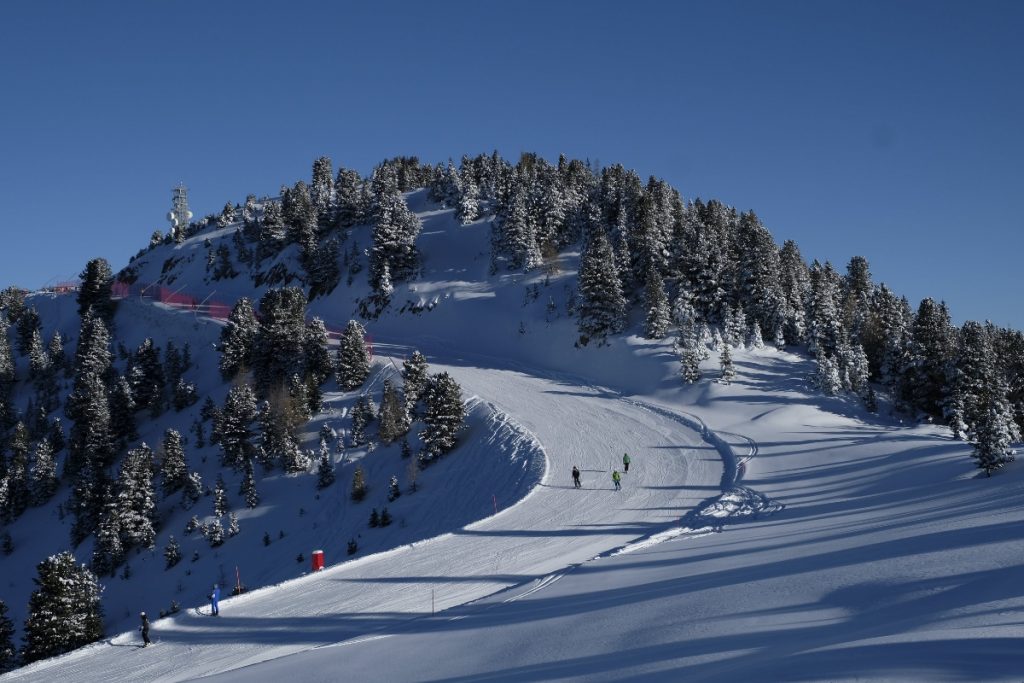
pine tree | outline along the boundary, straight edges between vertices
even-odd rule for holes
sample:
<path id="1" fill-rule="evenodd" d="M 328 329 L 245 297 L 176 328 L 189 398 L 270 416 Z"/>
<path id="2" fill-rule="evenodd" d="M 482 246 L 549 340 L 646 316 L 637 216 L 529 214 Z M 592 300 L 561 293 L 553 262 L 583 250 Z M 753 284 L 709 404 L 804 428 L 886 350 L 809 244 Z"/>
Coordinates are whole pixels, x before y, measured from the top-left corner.
<path id="1" fill-rule="evenodd" d="M 334 483 L 335 477 L 334 465 L 325 441 L 321 441 L 317 473 L 317 488 L 322 489 L 327 487 Z"/>
<path id="2" fill-rule="evenodd" d="M 462 402 L 461 388 L 447 372 L 431 376 L 424 398 L 426 406 L 424 417 L 425 428 L 419 435 L 424 445 L 426 460 L 434 459 L 452 450 L 455 446 L 458 435 L 465 427 L 465 409 Z"/>
<path id="3" fill-rule="evenodd" d="M 221 333 L 219 349 L 222 354 L 219 365 L 223 379 L 230 380 L 251 368 L 258 328 L 258 324 L 250 299 L 243 297 L 236 302 Z"/>
<path id="4" fill-rule="evenodd" d="M 381 514 L 379 520 L 380 527 L 386 527 L 392 523 L 392 518 L 385 505 L 382 509 Z"/>
<path id="5" fill-rule="evenodd" d="M 991 476 L 991 472 L 1003 466 L 1014 459 L 1010 452 L 1011 436 L 1008 417 L 1005 406 L 1000 402 L 983 411 L 975 425 L 974 449 L 972 455 L 977 462 L 978 467 L 984 470 L 987 476 Z"/>
<path id="6" fill-rule="evenodd" d="M 814 377 L 814 383 L 825 395 L 832 396 L 838 394 L 842 388 L 842 384 L 838 365 L 833 357 L 827 355 L 823 352 L 819 351 L 816 358 L 816 369 Z"/>
<path id="7" fill-rule="evenodd" d="M 125 549 L 121 539 L 122 533 L 117 502 L 108 487 L 103 497 L 106 501 L 97 529 L 91 564 L 92 571 L 99 575 L 115 576 L 117 569 L 125 559 Z"/>
<path id="8" fill-rule="evenodd" d="M 580 334 L 579 344 L 585 345 L 592 340 L 598 340 L 599 344 L 603 344 L 608 334 L 620 332 L 625 328 L 626 303 L 610 246 L 602 231 L 597 231 L 584 251 L 579 274 L 579 314 L 578 327 Z"/>
<path id="9" fill-rule="evenodd" d="M 312 172 L 312 182 L 310 188 L 310 196 L 312 208 L 321 234 L 332 224 L 333 184 L 333 169 L 331 159 L 323 155 L 314 161 Z"/>
<path id="10" fill-rule="evenodd" d="M 163 400 L 166 384 L 166 380 L 160 358 L 160 351 L 151 338 L 146 338 L 138 348 L 133 356 L 128 372 L 128 379 L 136 406 L 140 409 L 158 409 Z"/>
<path id="11" fill-rule="evenodd" d="M 53 448 L 48 438 L 44 437 L 36 445 L 31 473 L 31 487 L 33 504 L 41 505 L 49 501 L 57 491 L 58 482 Z"/>
<path id="12" fill-rule="evenodd" d="M 304 377 L 308 378 L 310 387 L 318 389 L 325 380 L 332 375 L 334 370 L 328 346 L 328 338 L 325 323 L 319 318 L 315 317 L 306 325 L 304 343 Z M 314 413 L 319 412 L 319 399 L 316 408 L 310 405 L 310 412 Z"/>
<path id="13" fill-rule="evenodd" d="M 317 215 L 313 206 L 309 188 L 304 181 L 300 180 L 282 196 L 282 207 L 283 217 L 286 227 L 286 234 L 289 242 L 303 244 L 316 237 Z"/>
<path id="14" fill-rule="evenodd" d="M 295 287 L 268 290 L 261 299 L 259 307 L 261 314 L 252 358 L 257 391 L 261 397 L 286 384 L 293 374 L 302 374 L 305 357 L 304 348 L 306 337 L 306 298 L 302 291 Z"/>
<path id="15" fill-rule="evenodd" d="M 373 508 L 369 517 L 369 525 L 372 529 L 380 526 L 380 516 L 376 508 Z"/>
<path id="16" fill-rule="evenodd" d="M 87 313 L 91 309 L 97 317 L 101 319 L 109 326 L 112 321 L 115 307 L 112 297 L 113 274 L 109 264 L 104 258 L 96 258 L 89 261 L 80 276 L 81 283 L 79 287 L 77 299 L 79 308 L 78 313 L 84 319 Z"/>
<path id="17" fill-rule="evenodd" d="M 189 510 L 202 496 L 203 491 L 201 475 L 197 472 L 192 472 L 189 476 L 182 491 L 182 496 L 181 505 L 184 510 Z"/>
<path id="18" fill-rule="evenodd" d="M 219 518 L 217 518 L 203 526 L 203 534 L 210 546 L 211 547 L 217 547 L 223 544 L 225 539 L 223 526 Z"/>
<path id="19" fill-rule="evenodd" d="M 153 452 L 143 443 L 139 447 L 129 450 L 122 462 L 117 488 L 117 503 L 122 541 L 126 548 L 136 546 L 152 549 L 155 539 L 156 508 L 154 488 L 152 483 L 153 469 Z"/>
<path id="20" fill-rule="evenodd" d="M 132 389 L 126 377 L 120 376 L 114 386 L 110 395 L 110 414 L 111 418 L 110 430 L 112 438 L 116 440 L 122 448 L 138 438 L 135 416 L 137 405 L 134 399 Z"/>
<path id="21" fill-rule="evenodd" d="M 225 404 L 214 426 L 222 451 L 222 464 L 237 470 L 241 469 L 246 461 L 255 456 L 252 423 L 257 417 L 256 395 L 247 383 L 233 387 L 229 392 Z"/>
<path id="22" fill-rule="evenodd" d="M 724 384 L 731 384 L 736 375 L 736 373 L 731 354 L 730 345 L 726 343 L 721 346 L 720 361 L 720 365 L 721 371 L 720 382 Z"/>
<path id="23" fill-rule="evenodd" d="M 173 535 L 171 535 L 164 550 L 165 569 L 170 569 L 180 562 L 181 558 L 181 554 L 180 547 Z"/>
<path id="24" fill-rule="evenodd" d="M 390 480 L 389 484 L 389 488 L 388 497 L 389 502 L 393 501 L 402 495 L 399 486 L 397 475 L 393 475 Z"/>
<path id="25" fill-rule="evenodd" d="M 364 499 L 368 491 L 367 485 L 365 481 L 365 477 L 364 472 L 361 466 L 357 465 L 353 475 L 351 490 L 351 497 L 353 501 L 359 502 Z"/>
<path id="26" fill-rule="evenodd" d="M 229 524 L 227 532 L 228 537 L 233 537 L 237 535 L 240 531 L 238 519 L 236 514 L 233 511 L 228 514 L 229 520 Z"/>
<path id="27" fill-rule="evenodd" d="M 251 459 L 246 461 L 243 477 L 240 489 L 240 494 L 244 497 L 247 507 L 251 509 L 256 507 L 260 500 L 256 485 L 253 461 Z"/>
<path id="28" fill-rule="evenodd" d="M 389 445 L 408 431 L 409 427 L 409 422 L 403 401 L 401 401 L 396 390 L 390 380 L 384 380 L 383 392 L 380 411 L 378 432 L 382 442 Z"/>
<path id="29" fill-rule="evenodd" d="M 95 576 L 83 565 L 78 565 L 70 552 L 64 552 L 51 556 L 37 565 L 36 589 L 30 599 L 24 630 L 25 645 L 22 654 L 23 663 L 28 663 L 67 652 L 99 639 L 103 637 L 102 621 L 103 617 L 100 601 L 101 588 Z"/>
<path id="30" fill-rule="evenodd" d="M 16 517 L 22 514 L 31 502 L 32 496 L 29 459 L 30 441 L 28 431 L 23 422 L 18 422 L 15 427 L 14 433 L 9 444 L 11 457 L 7 466 L 6 479 L 8 485 L 5 514 L 7 518 Z"/>
<path id="31" fill-rule="evenodd" d="M 341 168 L 338 172 L 334 184 L 336 207 L 335 224 L 342 228 L 348 228 L 360 223 L 364 217 L 361 205 L 362 179 L 357 171 Z"/>
<path id="32" fill-rule="evenodd" d="M 214 493 L 213 512 L 216 517 L 222 517 L 229 511 L 229 505 L 226 492 L 226 485 L 222 476 L 219 472 L 218 474 L 214 489 Z"/>
<path id="33" fill-rule="evenodd" d="M 663 339 L 667 333 L 671 318 L 668 299 L 665 293 L 663 280 L 659 272 L 653 268 L 649 268 L 646 275 L 645 298 L 646 319 L 645 324 L 645 336 L 649 339 Z"/>
<path id="34" fill-rule="evenodd" d="M 0 600 L 0 675 L 15 668 L 17 661 L 17 653 L 13 643 L 14 629 L 13 623 L 8 616 L 8 609 L 3 600 Z"/>
<path id="35" fill-rule="evenodd" d="M 406 411 L 411 417 L 415 412 L 416 406 L 426 387 L 429 379 L 428 363 L 424 355 L 418 351 L 413 351 L 410 357 L 403 362 L 402 370 L 403 386 L 403 393 L 406 405 Z"/>
<path id="36" fill-rule="evenodd" d="M 359 388 L 365 381 L 369 374 L 370 368 L 370 361 L 365 340 L 366 332 L 364 327 L 356 321 L 350 319 L 342 335 L 337 354 L 337 382 L 343 388 L 350 391 Z"/>

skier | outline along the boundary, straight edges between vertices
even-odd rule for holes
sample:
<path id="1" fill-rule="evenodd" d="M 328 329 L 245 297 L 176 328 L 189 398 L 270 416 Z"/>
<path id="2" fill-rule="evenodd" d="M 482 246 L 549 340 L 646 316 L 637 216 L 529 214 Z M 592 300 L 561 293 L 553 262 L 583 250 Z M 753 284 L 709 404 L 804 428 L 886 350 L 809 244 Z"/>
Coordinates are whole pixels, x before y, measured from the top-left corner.
<path id="1" fill-rule="evenodd" d="M 612 474 L 612 478 L 615 490 L 620 490 L 621 486 L 620 482 L 621 480 L 621 475 L 617 470 L 613 470 Z"/>
<path id="2" fill-rule="evenodd" d="M 581 488 L 580 476 L 580 472 L 577 466 L 574 465 L 572 469 L 572 476 L 574 484 L 574 487 L 578 489 Z"/>
<path id="3" fill-rule="evenodd" d="M 141 620 L 141 626 L 139 627 L 144 643 L 143 647 L 146 647 L 151 644 L 149 636 L 149 622 L 145 612 L 141 612 L 140 616 Z"/>
<path id="4" fill-rule="evenodd" d="M 218 584 L 213 584 L 213 592 L 208 596 L 211 601 L 211 616 L 219 616 L 219 607 L 218 605 L 220 597 L 220 590 Z"/>
<path id="5" fill-rule="evenodd" d="M 628 453 L 624 453 L 623 457 L 624 473 L 628 473 L 630 462 L 630 457 Z"/>

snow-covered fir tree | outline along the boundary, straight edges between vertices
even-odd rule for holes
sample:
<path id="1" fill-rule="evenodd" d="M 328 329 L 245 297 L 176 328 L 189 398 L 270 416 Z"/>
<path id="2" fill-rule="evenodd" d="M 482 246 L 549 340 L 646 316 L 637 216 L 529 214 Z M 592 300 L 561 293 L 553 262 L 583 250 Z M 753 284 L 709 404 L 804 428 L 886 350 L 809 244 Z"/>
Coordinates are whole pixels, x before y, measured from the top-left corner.
<path id="1" fill-rule="evenodd" d="M 350 320 L 342 334 L 337 353 L 336 371 L 338 384 L 344 389 L 351 390 L 359 388 L 365 382 L 370 370 L 370 360 L 365 341 L 366 330 L 358 321 Z"/>
<path id="2" fill-rule="evenodd" d="M 202 497 L 203 491 L 201 475 L 197 472 L 191 472 L 182 491 L 181 505 L 184 510 L 188 510 L 192 508 L 197 501 Z"/>
<path id="3" fill-rule="evenodd" d="M 816 359 L 816 368 L 813 380 L 815 386 L 819 388 L 825 395 L 832 396 L 838 394 L 842 389 L 842 384 L 838 364 L 834 358 L 819 350 Z"/>
<path id="4" fill-rule="evenodd" d="M 32 594 L 28 607 L 29 613 L 24 626 L 24 646 L 21 655 L 24 664 L 68 652 L 103 637 L 103 615 L 100 599 L 101 589 L 95 576 L 83 565 L 79 565 L 71 553 L 66 551 L 43 560 L 37 566 L 36 590 Z"/>
<path id="5" fill-rule="evenodd" d="M 88 311 L 92 310 L 94 315 L 109 325 L 112 321 L 115 308 L 115 304 L 112 298 L 113 273 L 109 263 L 104 258 L 96 258 L 89 261 L 79 277 L 81 281 L 78 292 L 77 299 L 79 315 L 83 317 L 83 322 Z"/>
<path id="6" fill-rule="evenodd" d="M 465 408 L 462 402 L 461 387 L 446 371 L 430 377 L 424 396 L 425 409 L 423 419 L 426 428 L 418 434 L 424 445 L 424 459 L 429 460 L 434 459 L 452 450 L 455 446 L 459 434 L 465 427 Z"/>
<path id="7" fill-rule="evenodd" d="M 251 368 L 254 348 L 258 330 L 258 325 L 251 301 L 243 296 L 235 303 L 225 325 L 221 331 L 219 348 L 221 355 L 219 366 L 222 377 L 226 380 L 230 380 Z"/>
<path id="8" fill-rule="evenodd" d="M 620 332 L 624 329 L 626 317 L 626 301 L 618 274 L 615 268 L 615 262 L 610 246 L 604 233 L 599 230 L 594 233 L 583 254 L 579 273 L 578 308 L 579 315 L 578 324 L 580 335 L 579 343 L 585 345 L 595 339 L 602 345 L 608 335 Z"/>
<path id="9" fill-rule="evenodd" d="M 389 487 L 388 498 L 389 502 L 393 501 L 402 495 L 400 489 L 397 475 L 392 475 L 389 483 Z"/>
<path id="10" fill-rule="evenodd" d="M 257 416 L 256 394 L 248 384 L 241 384 L 230 388 L 224 406 L 217 418 L 214 427 L 222 453 L 222 464 L 237 470 L 241 469 L 246 461 L 254 457 L 254 447 L 253 442 L 254 434 L 252 424 Z"/>
<path id="11" fill-rule="evenodd" d="M 41 505 L 49 501 L 56 492 L 59 484 L 57 473 L 55 454 L 49 438 L 44 437 L 36 443 L 31 472 L 31 484 L 33 505 Z"/>
<path id="12" fill-rule="evenodd" d="M 983 411 L 975 423 L 974 434 L 974 447 L 972 455 L 976 461 L 979 468 L 983 469 L 987 476 L 991 476 L 991 472 L 998 469 L 1014 459 L 1009 448 L 1012 440 L 1009 419 L 1004 402 L 998 401 Z"/>
<path id="13" fill-rule="evenodd" d="M 736 375 L 735 369 L 731 354 L 731 348 L 728 343 L 724 343 L 721 348 L 720 357 L 720 382 L 726 384 L 731 384 Z"/>
<path id="14" fill-rule="evenodd" d="M 155 538 L 156 506 L 154 487 L 152 482 L 153 470 L 153 453 L 144 443 L 138 447 L 128 451 L 122 462 L 117 484 L 117 505 L 122 542 L 127 547 L 152 548 Z"/>
<path id="15" fill-rule="evenodd" d="M 180 562 L 181 558 L 181 552 L 179 543 L 176 540 L 172 534 L 169 538 L 164 550 L 163 556 L 165 560 L 165 569 L 170 569 Z"/>
<path id="16" fill-rule="evenodd" d="M 658 271 L 654 268 L 648 268 L 645 283 L 645 298 L 644 302 L 646 314 L 645 325 L 645 336 L 649 339 L 663 339 L 667 333 L 671 320 L 671 314 L 668 299 L 665 293 L 663 279 Z"/>
<path id="17" fill-rule="evenodd" d="M 312 208 L 318 227 L 318 232 L 322 234 L 333 222 L 332 208 L 334 183 L 332 163 L 330 157 L 322 156 L 314 161 L 312 172 L 312 180 L 310 188 L 310 196 Z"/>
<path id="18" fill-rule="evenodd" d="M 321 445 L 319 454 L 317 472 L 317 488 L 322 489 L 327 487 L 334 483 L 335 479 L 335 472 L 334 465 L 329 450 L 325 441 L 321 441 Z"/>
<path id="19" fill-rule="evenodd" d="M 226 489 L 226 484 L 223 477 L 219 472 L 215 484 L 213 498 L 213 514 L 218 517 L 224 516 L 229 511 L 229 506 Z"/>
<path id="20" fill-rule="evenodd" d="M 429 368 L 426 358 L 420 351 L 416 350 L 403 363 L 401 372 L 403 380 L 403 393 L 406 405 L 406 412 L 410 417 L 415 414 L 416 406 L 426 387 L 429 377 Z"/>
<path id="21" fill-rule="evenodd" d="M 253 460 L 249 459 L 245 464 L 240 490 L 240 494 L 244 498 L 247 507 L 251 509 L 256 507 L 259 503 L 260 498 L 257 490 L 255 478 L 255 470 Z"/>
<path id="22" fill-rule="evenodd" d="M 259 306 L 260 314 L 252 361 L 257 392 L 261 397 L 286 384 L 294 374 L 302 374 L 306 336 L 306 295 L 296 287 L 268 290 L 261 298 Z"/>
<path id="23" fill-rule="evenodd" d="M 92 571 L 101 576 L 105 575 L 114 576 L 117 569 L 124 560 L 125 549 L 121 539 L 122 533 L 120 522 L 120 515 L 117 501 L 108 487 L 103 496 L 106 502 L 96 531 L 91 563 Z"/>

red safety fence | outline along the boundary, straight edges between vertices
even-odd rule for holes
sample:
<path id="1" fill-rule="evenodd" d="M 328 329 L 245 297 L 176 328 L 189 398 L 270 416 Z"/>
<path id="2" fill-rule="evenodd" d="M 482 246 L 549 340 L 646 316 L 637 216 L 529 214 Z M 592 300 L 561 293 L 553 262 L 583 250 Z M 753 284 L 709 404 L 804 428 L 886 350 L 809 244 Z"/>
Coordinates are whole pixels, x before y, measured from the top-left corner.
<path id="1" fill-rule="evenodd" d="M 112 287 L 112 296 L 116 299 L 135 297 L 149 299 L 179 310 L 190 311 L 202 316 L 223 320 L 227 320 L 234 305 L 212 299 L 212 293 L 202 296 L 185 290 L 184 287 L 178 288 L 161 284 L 137 282 L 130 283 L 115 281 Z M 334 328 L 324 323 L 328 339 L 340 339 L 343 333 L 342 329 Z M 372 358 L 372 339 L 366 339 L 368 351 Z M 259 318 L 259 309 L 254 311 Z"/>

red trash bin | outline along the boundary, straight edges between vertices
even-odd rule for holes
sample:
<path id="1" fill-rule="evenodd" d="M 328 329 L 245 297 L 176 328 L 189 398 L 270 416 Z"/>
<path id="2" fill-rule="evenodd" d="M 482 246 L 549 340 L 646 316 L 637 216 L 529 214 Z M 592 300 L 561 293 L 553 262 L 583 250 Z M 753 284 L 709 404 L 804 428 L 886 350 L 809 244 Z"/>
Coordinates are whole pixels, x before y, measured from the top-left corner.
<path id="1" fill-rule="evenodd" d="M 315 550 L 312 554 L 312 571 L 318 571 L 324 569 L 324 555 L 323 550 Z"/>

